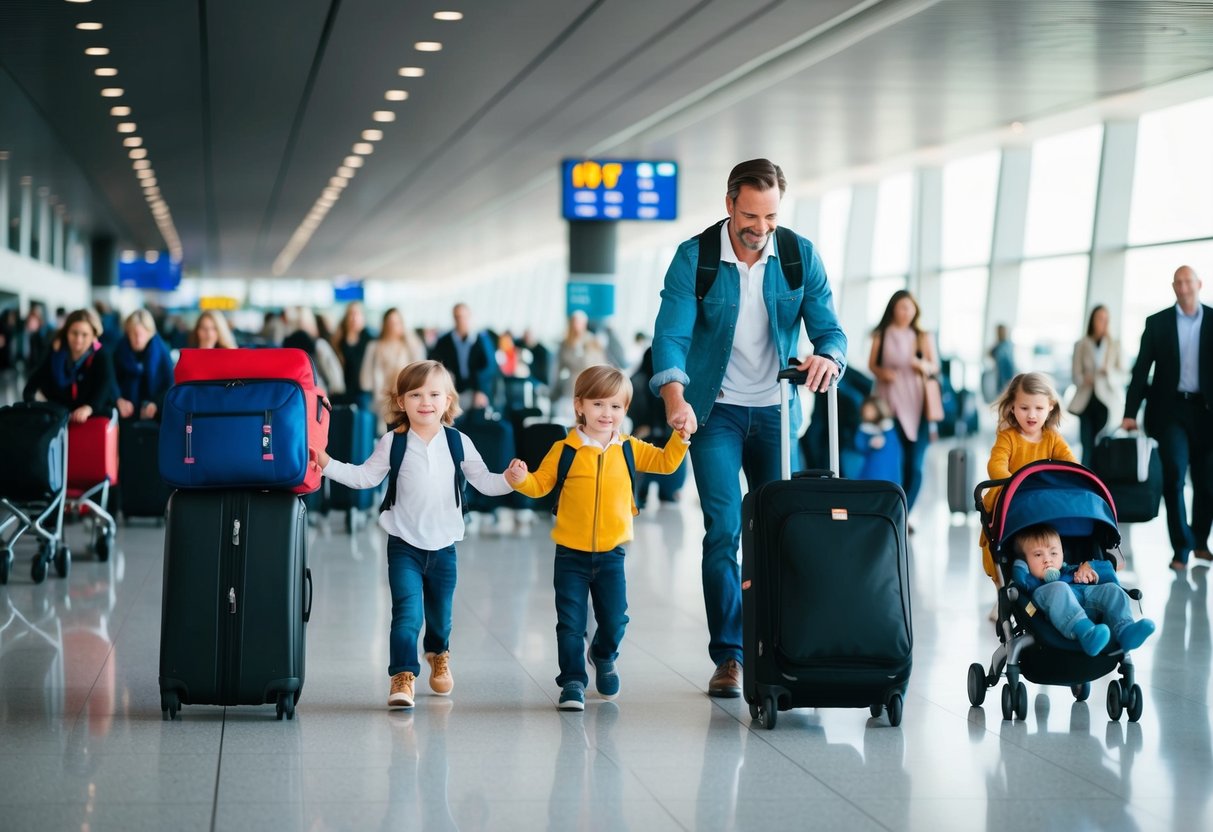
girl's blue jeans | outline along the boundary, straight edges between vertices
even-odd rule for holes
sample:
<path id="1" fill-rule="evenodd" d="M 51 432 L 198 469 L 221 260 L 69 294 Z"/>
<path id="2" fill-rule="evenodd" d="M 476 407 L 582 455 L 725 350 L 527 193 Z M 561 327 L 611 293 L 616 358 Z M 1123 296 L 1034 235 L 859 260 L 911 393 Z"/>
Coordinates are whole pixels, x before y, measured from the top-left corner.
<path id="1" fill-rule="evenodd" d="M 387 551 L 388 559 L 388 576 L 392 602 L 389 675 L 407 671 L 418 675 L 420 671 L 417 643 L 423 621 L 425 625 L 424 652 L 442 653 L 448 649 L 451 628 L 452 602 L 457 577 L 455 545 L 434 551 L 420 549 L 395 536 L 389 536 Z"/>

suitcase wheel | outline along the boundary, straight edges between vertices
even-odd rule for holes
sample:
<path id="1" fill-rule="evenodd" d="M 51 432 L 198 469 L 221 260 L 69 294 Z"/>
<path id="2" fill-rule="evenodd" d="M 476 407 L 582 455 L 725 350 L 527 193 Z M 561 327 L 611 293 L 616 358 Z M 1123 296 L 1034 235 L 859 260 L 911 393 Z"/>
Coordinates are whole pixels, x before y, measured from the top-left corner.
<path id="1" fill-rule="evenodd" d="M 769 695 L 765 695 L 761 700 L 761 705 L 751 705 L 751 714 L 759 726 L 769 730 L 775 727 L 777 720 L 777 704 L 774 698 Z"/>
<path id="2" fill-rule="evenodd" d="M 887 703 L 887 714 L 889 722 L 892 727 L 898 727 L 901 723 L 903 708 L 903 696 L 899 693 L 894 693 L 889 699 Z"/>
<path id="3" fill-rule="evenodd" d="M 293 720 L 295 712 L 295 699 L 293 693 L 287 692 L 279 694 L 277 699 L 276 714 L 278 720 L 282 720 L 284 717 L 289 720 Z"/>
<path id="4" fill-rule="evenodd" d="M 873 704 L 869 706 L 870 714 L 872 718 L 879 718 L 883 710 L 883 706 L 880 704 Z"/>
<path id="5" fill-rule="evenodd" d="M 180 701 L 177 692 L 162 692 L 162 718 L 166 720 L 175 720 L 177 714 L 180 709 Z"/>

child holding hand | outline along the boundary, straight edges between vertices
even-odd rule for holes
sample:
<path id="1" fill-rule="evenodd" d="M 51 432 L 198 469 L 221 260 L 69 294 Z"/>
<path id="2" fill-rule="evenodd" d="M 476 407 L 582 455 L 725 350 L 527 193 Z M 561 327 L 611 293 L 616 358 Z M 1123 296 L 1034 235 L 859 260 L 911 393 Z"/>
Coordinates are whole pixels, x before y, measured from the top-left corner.
<path id="1" fill-rule="evenodd" d="M 479 492 L 492 497 L 512 491 L 502 475 L 491 473 L 469 438 L 450 426 L 460 411 L 454 382 L 447 368 L 435 361 L 417 361 L 406 366 L 396 377 L 394 389 L 387 394 L 385 413 L 392 428 L 379 439 L 371 456 L 360 466 L 338 461 L 322 451 L 317 458 L 325 476 L 351 488 L 372 488 L 389 477 L 387 493 L 380 507 L 379 524 L 387 534 L 388 577 L 392 600 L 389 674 L 391 678 L 388 708 L 414 707 L 414 684 L 420 669 L 416 642 L 425 621 L 424 651 L 430 670 L 430 687 L 436 695 L 449 695 L 454 685 L 448 662 L 452 604 L 456 580 L 456 542 L 463 539 L 465 527 L 462 509 L 465 483 L 470 482 Z"/>
<path id="2" fill-rule="evenodd" d="M 506 480 L 523 494 L 536 499 L 556 489 L 555 522 L 552 537 L 556 544 L 554 582 L 557 617 L 558 674 L 556 682 L 562 689 L 558 705 L 560 710 L 583 711 L 588 680 L 585 664 L 585 638 L 588 620 L 587 596 L 592 596 L 597 629 L 587 654 L 595 668 L 595 689 L 605 699 L 613 699 L 619 692 L 620 682 L 615 663 L 628 618 L 624 566 L 624 544 L 632 538 L 632 518 L 637 512 L 632 495 L 636 471 L 668 475 L 679 467 L 689 446 L 683 433 L 673 432 L 663 449 L 619 432 L 633 393 L 629 378 L 613 366 L 595 365 L 583 370 L 576 378 L 573 403 L 577 424 L 562 441 L 555 443 L 534 474 L 519 460 L 513 460 L 505 473 Z"/>

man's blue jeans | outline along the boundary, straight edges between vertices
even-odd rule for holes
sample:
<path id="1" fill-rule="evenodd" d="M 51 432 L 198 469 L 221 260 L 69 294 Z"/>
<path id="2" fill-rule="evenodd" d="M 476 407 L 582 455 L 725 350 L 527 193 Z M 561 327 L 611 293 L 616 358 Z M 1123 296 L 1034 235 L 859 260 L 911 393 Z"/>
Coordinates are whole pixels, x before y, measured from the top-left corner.
<path id="1" fill-rule="evenodd" d="M 1047 616 L 1050 623 L 1067 639 L 1075 639 L 1074 629 L 1077 622 L 1089 617 L 1093 622 L 1106 624 L 1118 638 L 1123 628 L 1133 622 L 1128 596 L 1119 584 L 1070 584 L 1059 580 L 1039 587 L 1032 593 L 1032 600 Z"/>
<path id="2" fill-rule="evenodd" d="M 457 578 L 456 551 L 453 545 L 434 551 L 420 549 L 395 536 L 388 536 L 388 577 L 392 600 L 392 617 L 390 633 L 390 656 L 389 675 L 407 671 L 418 675 L 420 671 L 417 642 L 423 620 L 425 624 L 424 652 L 442 653 L 449 648 L 453 596 Z"/>
<path id="3" fill-rule="evenodd" d="M 702 562 L 702 583 L 710 637 L 709 653 L 716 666 L 729 659 L 742 662 L 742 628 L 739 550 L 741 527 L 741 489 L 739 475 L 743 471 L 750 491 L 780 477 L 780 422 L 778 406 L 757 407 L 717 404 L 692 438 L 690 452 L 705 525 Z M 797 446 L 793 438 L 790 442 L 793 470 L 799 467 Z"/>
<path id="4" fill-rule="evenodd" d="M 570 682 L 579 682 L 584 686 L 588 685 L 584 653 L 588 619 L 587 596 L 592 599 L 597 628 L 590 649 L 596 663 L 614 662 L 628 622 L 624 562 L 624 548 L 620 546 L 606 552 L 586 552 L 556 545 L 553 582 L 557 615 L 557 643 L 560 672 L 555 681 L 561 687 Z"/>

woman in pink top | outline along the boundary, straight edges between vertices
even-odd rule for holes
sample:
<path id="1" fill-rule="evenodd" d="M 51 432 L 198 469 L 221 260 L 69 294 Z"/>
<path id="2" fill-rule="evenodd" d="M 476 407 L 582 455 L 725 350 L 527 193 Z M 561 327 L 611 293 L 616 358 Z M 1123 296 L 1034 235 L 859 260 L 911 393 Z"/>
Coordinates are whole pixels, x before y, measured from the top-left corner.
<path id="1" fill-rule="evenodd" d="M 903 448 L 903 473 L 901 485 L 906 495 L 908 508 L 913 508 L 921 486 L 923 465 L 931 428 L 924 418 L 924 379 L 938 371 L 936 352 L 930 335 L 919 327 L 919 306 L 909 291 L 899 289 L 889 300 L 880 322 L 875 329 L 868 366 L 876 379 L 875 393 L 886 401 L 893 411 L 897 432 Z"/>

